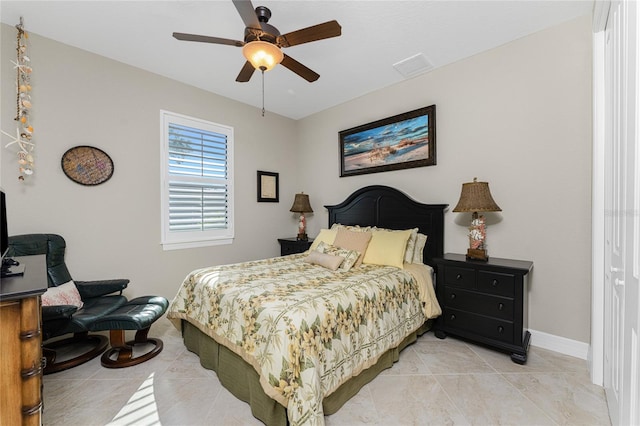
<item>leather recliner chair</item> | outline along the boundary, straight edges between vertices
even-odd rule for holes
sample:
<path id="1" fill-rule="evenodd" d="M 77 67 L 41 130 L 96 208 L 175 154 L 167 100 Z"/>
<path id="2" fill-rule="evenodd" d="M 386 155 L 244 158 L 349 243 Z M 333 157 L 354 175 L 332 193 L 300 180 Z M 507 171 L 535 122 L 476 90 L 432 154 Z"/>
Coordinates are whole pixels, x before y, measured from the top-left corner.
<path id="1" fill-rule="evenodd" d="M 96 281 L 74 281 L 83 302 L 82 308 L 70 305 L 42 306 L 43 352 L 47 362 L 44 372 L 46 374 L 64 370 L 91 360 L 105 351 L 109 342 L 108 337 L 97 334 L 89 334 L 92 324 L 126 304 L 128 299 L 121 294 L 129 282 L 128 278 Z M 64 261 L 66 242 L 61 236 L 53 234 L 28 234 L 9 237 L 9 255 L 13 257 L 45 254 L 48 280 L 48 287 L 58 286 L 73 280 Z M 79 343 L 83 343 L 84 352 L 71 358 L 60 360 L 56 360 L 58 349 Z M 74 334 L 70 337 L 48 343 L 46 341 L 67 334 Z M 88 351 L 86 343 L 90 343 Z"/>

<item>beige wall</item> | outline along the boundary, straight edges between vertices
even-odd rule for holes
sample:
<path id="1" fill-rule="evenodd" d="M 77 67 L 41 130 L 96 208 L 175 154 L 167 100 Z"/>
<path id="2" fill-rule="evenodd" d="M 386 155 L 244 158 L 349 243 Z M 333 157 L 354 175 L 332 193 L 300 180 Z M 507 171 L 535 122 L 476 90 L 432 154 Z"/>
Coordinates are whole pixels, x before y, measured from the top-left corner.
<path id="1" fill-rule="evenodd" d="M 308 221 L 312 236 L 327 223 L 327 211 L 319 206 L 340 202 L 355 189 L 370 184 L 383 184 L 399 188 L 420 202 L 448 203 L 452 210 L 459 197 L 461 184 L 476 177 L 489 183 L 494 198 L 504 212 L 489 215 L 488 242 L 490 256 L 530 260 L 534 262 L 529 295 L 529 326 L 536 330 L 584 342 L 590 340 L 590 263 L 591 249 L 590 226 L 591 156 L 591 37 L 589 16 L 530 36 L 316 114 L 299 122 L 300 160 L 306 166 L 301 177 L 317 212 Z M 339 178 L 338 131 L 432 104 L 437 105 L 437 166 L 343 178 Z M 449 212 L 445 216 L 445 251 L 464 253 L 467 247 L 466 230 L 470 215 Z"/>
<path id="2" fill-rule="evenodd" d="M 456 204 L 461 184 L 475 177 L 488 181 L 503 214 L 489 214 L 489 255 L 534 261 L 529 296 L 530 328 L 583 342 L 589 342 L 590 308 L 591 71 L 590 19 L 585 17 L 519 40 L 295 122 L 269 113 L 263 119 L 257 109 L 34 35 L 31 53 L 34 70 L 34 115 L 37 173 L 30 184 L 17 183 L 13 158 L 4 149 L 0 182 L 10 197 L 10 233 L 58 232 L 68 240 L 68 263 L 76 279 L 122 276 L 132 278 L 129 295 L 156 293 L 172 297 L 185 274 L 195 267 L 278 255 L 277 237 L 295 233 L 295 217 L 288 211 L 295 191 L 309 192 L 315 213 L 307 217 L 311 236 L 327 223 L 325 204 L 336 204 L 357 188 L 374 183 L 397 187 L 421 202 Z M 163 252 L 160 246 L 159 183 L 159 113 L 160 108 L 234 126 L 236 139 L 236 242 L 230 246 Z M 338 131 L 431 104 L 437 104 L 437 166 L 344 178 L 339 178 Z M 98 187 L 83 187 L 68 180 L 60 170 L 60 157 L 69 146 L 91 144 L 109 152 L 115 163 L 115 177 Z M 12 130 L 15 96 L 10 58 L 14 53 L 14 29 L 2 25 L 2 130 Z M 256 203 L 255 173 L 258 169 L 280 172 L 281 203 Z M 468 215 L 447 212 L 445 250 L 453 253 L 465 251 Z"/>
<path id="3" fill-rule="evenodd" d="M 131 278 L 128 295 L 157 294 L 172 298 L 187 272 L 197 267 L 279 255 L 278 237 L 295 235 L 296 219 L 289 211 L 295 191 L 299 190 L 295 152 L 295 121 L 268 113 L 263 119 L 258 109 L 32 34 L 30 56 L 33 68 L 33 117 L 36 169 L 33 179 L 25 183 L 18 183 L 15 157 L 11 151 L 2 148 L 1 183 L 8 196 L 10 234 L 49 232 L 62 234 L 68 243 L 67 262 L 73 277 L 80 280 L 121 277 Z M 236 239 L 233 245 L 185 250 L 163 251 L 160 245 L 160 108 L 232 126 L 235 130 L 235 203 Z M 91 145 L 101 148 L 110 155 L 115 164 L 113 177 L 102 185 L 86 187 L 73 182 L 63 174 L 60 164 L 61 156 L 67 149 L 77 145 Z M 10 133 L 15 132 L 15 76 L 10 59 L 15 56 L 15 28 L 2 24 L 2 105 L 1 128 Z M 256 170 L 280 172 L 281 203 L 257 203 Z"/>

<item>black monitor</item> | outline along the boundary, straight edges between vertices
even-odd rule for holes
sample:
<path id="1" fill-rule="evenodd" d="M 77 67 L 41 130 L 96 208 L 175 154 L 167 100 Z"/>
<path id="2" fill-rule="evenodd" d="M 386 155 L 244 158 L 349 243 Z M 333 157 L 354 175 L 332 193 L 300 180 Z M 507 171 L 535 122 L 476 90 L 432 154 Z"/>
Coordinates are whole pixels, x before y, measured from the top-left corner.
<path id="1" fill-rule="evenodd" d="M 1 256 L 0 267 L 0 277 L 3 278 L 25 274 L 24 273 L 25 266 L 20 264 L 21 263 L 8 256 L 8 251 L 9 241 L 7 225 L 6 195 L 2 189 L 0 189 L 0 252 Z"/>
<path id="2" fill-rule="evenodd" d="M 8 247 L 8 235 L 7 222 L 6 201 L 6 197 L 4 191 L 0 188 L 0 254 L 3 259 L 6 254 Z"/>

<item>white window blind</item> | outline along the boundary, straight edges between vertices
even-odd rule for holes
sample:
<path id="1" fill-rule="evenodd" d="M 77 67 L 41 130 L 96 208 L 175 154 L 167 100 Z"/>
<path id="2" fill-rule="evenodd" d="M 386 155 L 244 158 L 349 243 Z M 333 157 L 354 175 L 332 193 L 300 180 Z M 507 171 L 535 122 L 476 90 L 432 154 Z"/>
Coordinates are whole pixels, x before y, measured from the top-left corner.
<path id="1" fill-rule="evenodd" d="M 193 247 L 205 245 L 230 243 L 233 237 L 233 183 L 232 174 L 233 132 L 232 128 L 168 112 L 162 110 L 163 150 L 162 160 L 163 170 L 163 235 L 162 242 L 165 249 Z"/>

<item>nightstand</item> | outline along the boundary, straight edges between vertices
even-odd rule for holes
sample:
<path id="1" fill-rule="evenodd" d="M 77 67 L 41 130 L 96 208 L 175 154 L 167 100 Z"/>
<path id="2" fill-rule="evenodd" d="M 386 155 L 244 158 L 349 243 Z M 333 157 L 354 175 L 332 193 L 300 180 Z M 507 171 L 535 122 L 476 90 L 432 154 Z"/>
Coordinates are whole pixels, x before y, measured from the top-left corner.
<path id="1" fill-rule="evenodd" d="M 279 238 L 278 241 L 281 247 L 281 256 L 289 255 L 294 254 L 301 253 L 309 249 L 309 248 L 313 242 L 312 238 L 306 241 L 297 240 L 294 236 L 293 238 Z"/>
<path id="2" fill-rule="evenodd" d="M 510 352 L 512 361 L 521 364 L 526 363 L 531 334 L 527 329 L 528 318 L 527 303 L 527 275 L 533 266 L 533 262 L 496 258 L 489 258 L 487 262 L 481 261 L 467 260 L 464 254 L 446 254 L 442 257 L 434 259 L 437 268 L 436 291 L 443 313 L 437 320 L 435 326 L 435 336 L 443 339 L 449 334 L 487 345 L 503 351 Z"/>

